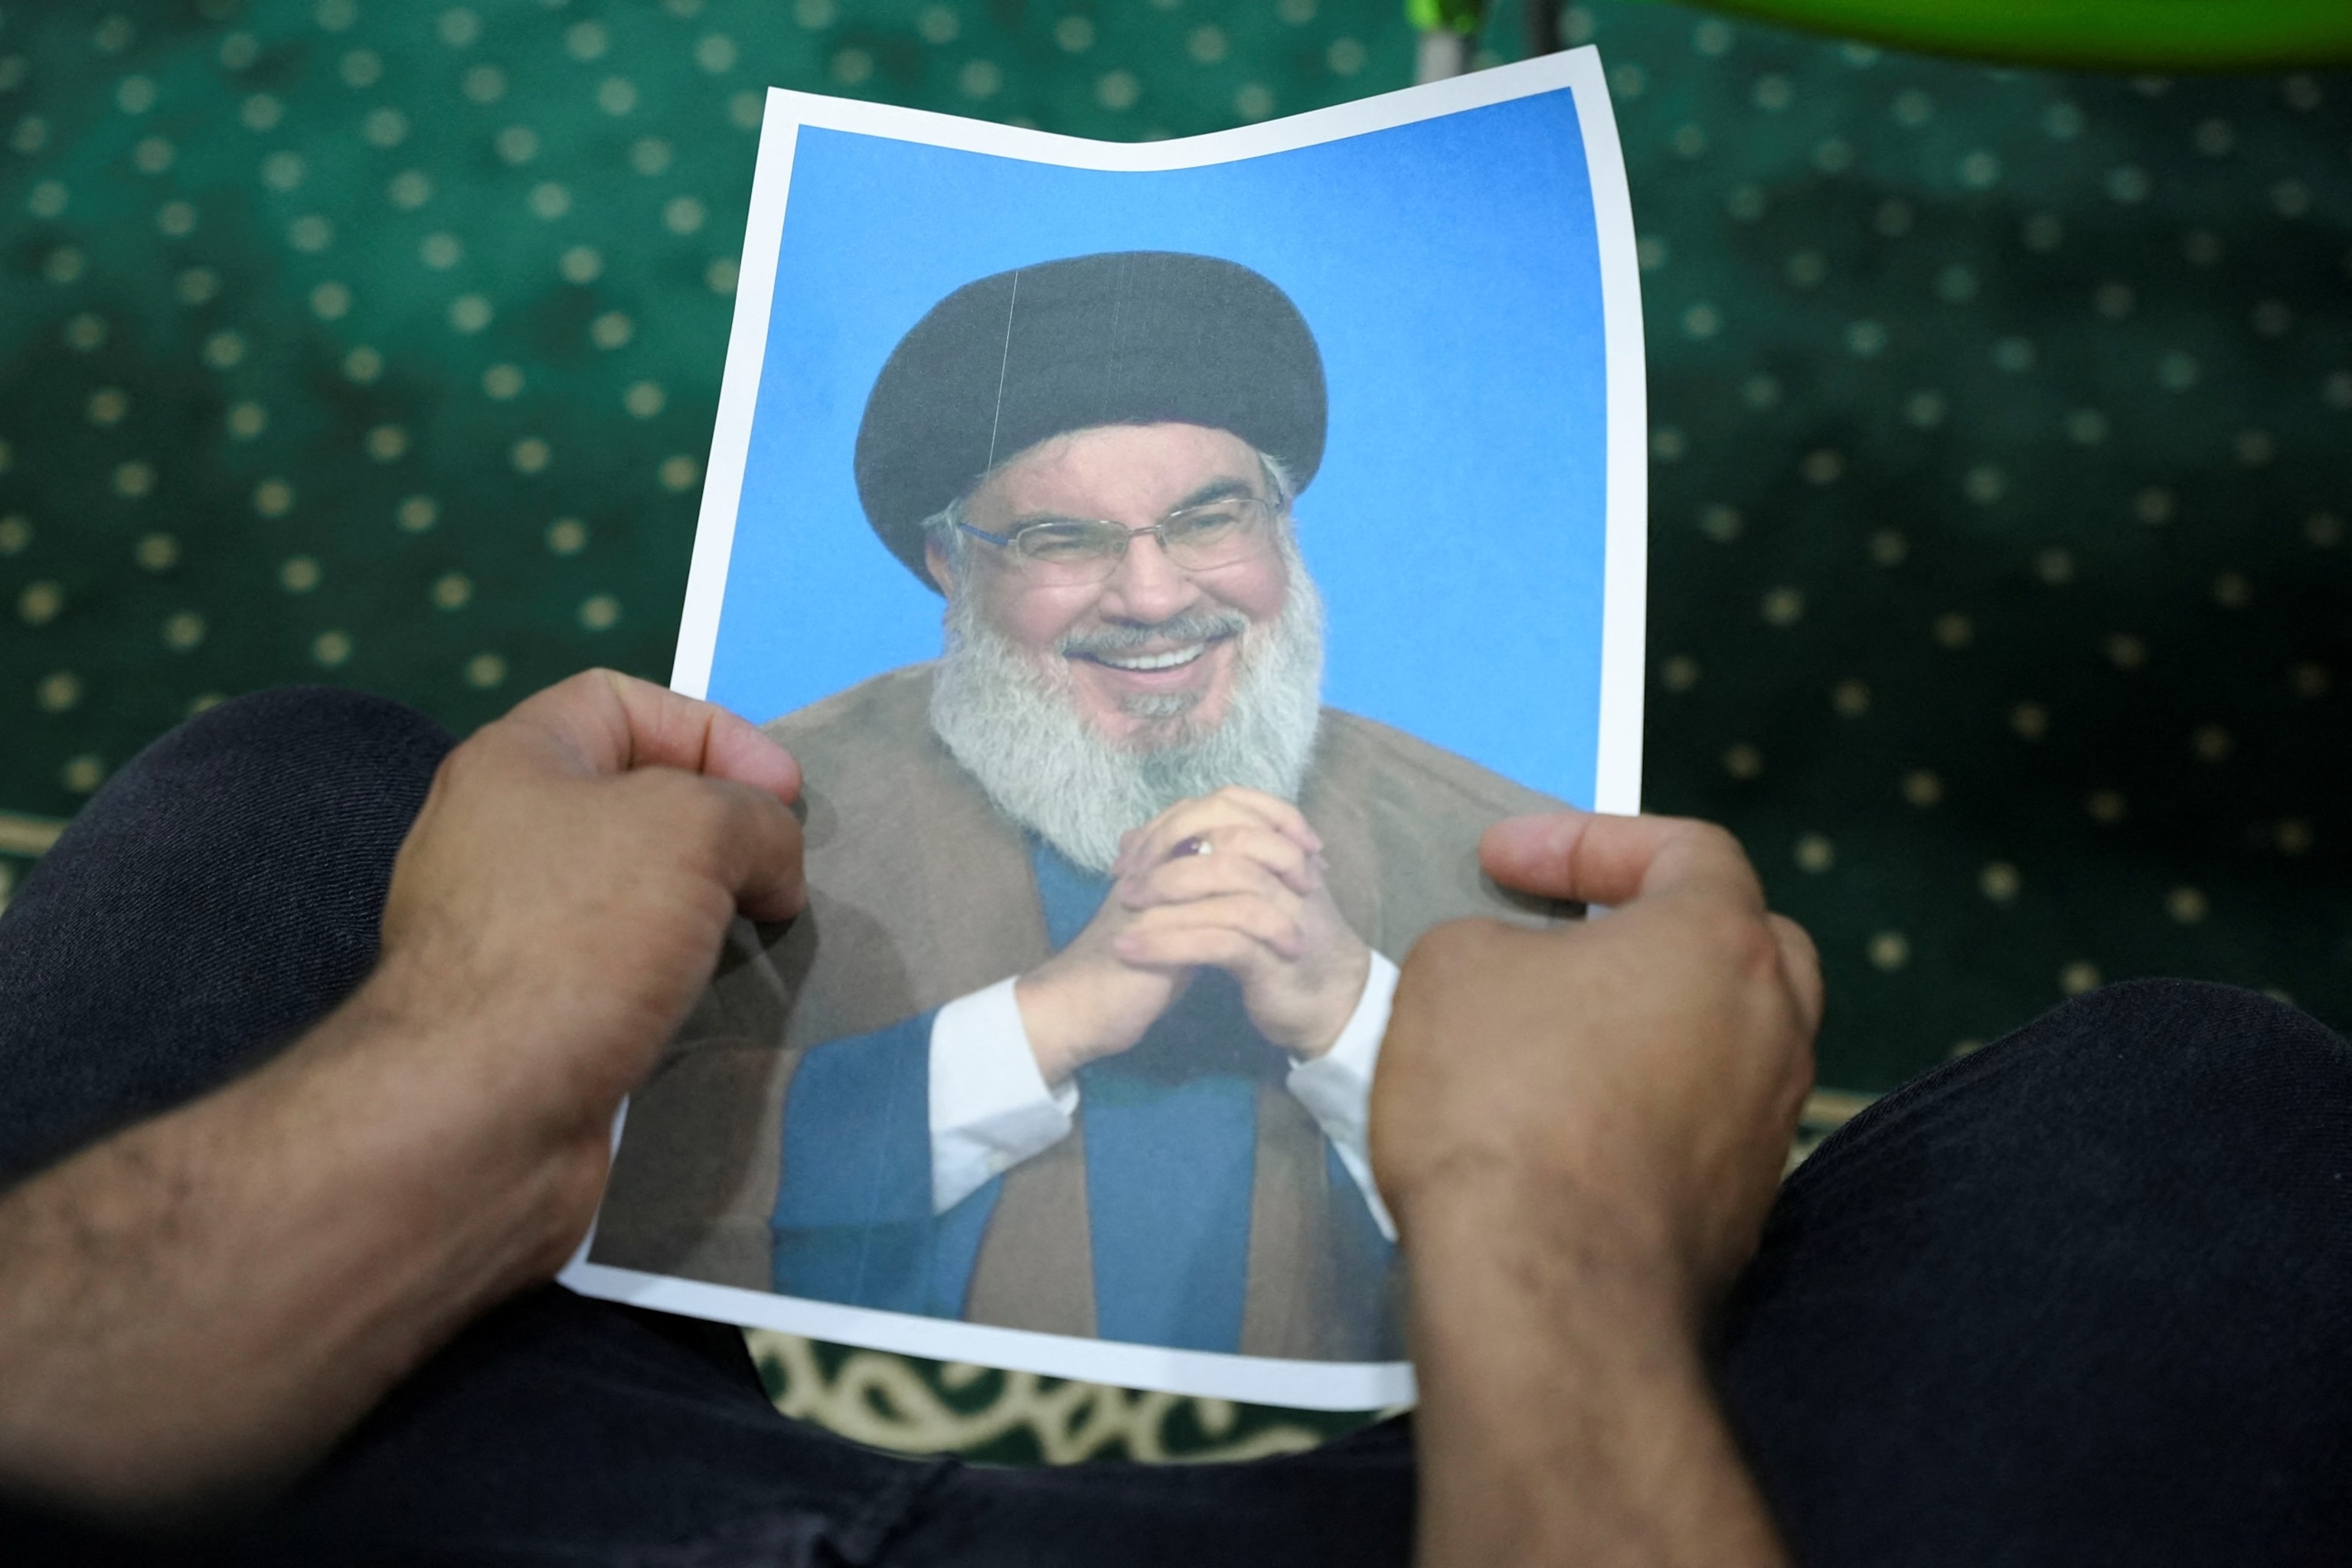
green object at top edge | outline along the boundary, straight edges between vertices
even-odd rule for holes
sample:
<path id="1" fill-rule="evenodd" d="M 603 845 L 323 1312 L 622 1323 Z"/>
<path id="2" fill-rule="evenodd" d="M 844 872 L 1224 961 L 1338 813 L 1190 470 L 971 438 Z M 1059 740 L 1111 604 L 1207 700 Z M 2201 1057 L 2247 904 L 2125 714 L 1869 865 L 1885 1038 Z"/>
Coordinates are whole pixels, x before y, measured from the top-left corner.
<path id="1" fill-rule="evenodd" d="M 1476 33 L 1483 22 L 1484 0 L 1406 0 L 1405 11 L 1409 21 L 1416 28 L 1423 31 L 1450 30 L 1465 36 Z"/>
<path id="2" fill-rule="evenodd" d="M 2221 70 L 2352 63 L 2352 0 L 1704 0 L 1714 8 L 1797 27 L 1908 48 L 2033 65 L 2118 69 Z"/>

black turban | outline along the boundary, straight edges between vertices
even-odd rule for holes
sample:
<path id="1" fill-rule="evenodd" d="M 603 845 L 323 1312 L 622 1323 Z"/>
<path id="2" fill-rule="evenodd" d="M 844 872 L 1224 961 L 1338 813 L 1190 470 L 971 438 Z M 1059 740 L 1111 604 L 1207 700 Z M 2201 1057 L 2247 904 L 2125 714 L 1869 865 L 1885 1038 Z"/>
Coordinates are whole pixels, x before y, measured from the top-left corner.
<path id="1" fill-rule="evenodd" d="M 1302 489 L 1320 463 L 1326 430 L 1325 383 L 1318 346 L 1294 303 L 1265 277 L 1230 261 L 1180 252 L 1121 252 L 1076 257 L 998 274 L 961 287 L 937 305 L 897 344 L 867 400 L 855 454 L 856 480 L 868 521 L 887 547 L 927 584 L 920 524 L 965 493 L 995 465 L 1056 434 L 1108 425 L 1179 422 L 1227 430 L 1282 463 Z"/>

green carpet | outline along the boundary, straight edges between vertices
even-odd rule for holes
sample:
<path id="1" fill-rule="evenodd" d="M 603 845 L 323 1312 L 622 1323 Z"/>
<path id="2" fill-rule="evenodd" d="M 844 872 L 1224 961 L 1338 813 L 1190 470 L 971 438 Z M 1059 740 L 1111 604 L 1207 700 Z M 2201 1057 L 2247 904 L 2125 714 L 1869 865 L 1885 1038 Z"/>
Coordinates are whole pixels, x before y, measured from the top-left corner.
<path id="1" fill-rule="evenodd" d="M 1870 1094 L 2103 979 L 2174 973 L 2277 990 L 2340 1026 L 2352 1019 L 2346 680 L 2352 660 L 2352 73 L 2158 79 L 1993 69 L 1850 46 L 1661 5 L 1593 3 L 1566 12 L 1569 37 L 1601 45 L 1618 100 L 1643 254 L 1654 462 L 1649 802 L 1728 821 L 1823 949 L 1831 986 L 1823 1081 Z M 666 678 L 731 301 L 761 86 L 775 82 L 1117 138 L 1191 133 L 1404 85 L 1414 46 L 1395 0 L 1156 0 L 1130 5 L 732 0 L 440 5 L 152 1 L 0 11 L 0 876 L 20 874 L 56 822 L 151 737 L 216 697 L 289 680 L 348 682 L 415 701 L 461 731 L 589 660 Z M 770 1345 L 781 1399 L 841 1425 L 1007 1458 L 1264 1450 L 1324 1426 L 1187 1401 L 1104 1404 L 1007 1379 Z M 1507 52 L 1520 22 L 1498 7 L 1486 37 Z"/>

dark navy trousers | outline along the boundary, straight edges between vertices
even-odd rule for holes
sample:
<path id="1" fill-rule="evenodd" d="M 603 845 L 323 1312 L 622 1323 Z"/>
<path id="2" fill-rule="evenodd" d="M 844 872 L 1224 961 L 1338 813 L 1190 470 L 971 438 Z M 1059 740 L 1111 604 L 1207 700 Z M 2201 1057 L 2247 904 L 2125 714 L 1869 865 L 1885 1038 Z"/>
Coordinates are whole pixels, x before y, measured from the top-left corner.
<path id="1" fill-rule="evenodd" d="M 2097 991 L 1884 1099 L 1825 1142 L 1784 1186 L 1756 1259 L 1718 1316 L 1713 1347 L 1718 1388 L 1740 1442 L 1801 1561 L 1819 1564 L 2317 1563 L 2352 1562 L 2352 1050 L 2312 1018 L 2258 994 L 2161 980 Z M 0 1504 L 0 1538 L 11 1561 L 761 1564 L 1402 1563 L 1410 1557 L 1413 1478 L 1411 1423 L 1396 1419 L 1307 1454 L 1238 1465 L 1001 1469 L 878 1454 L 773 1413 L 733 1331 L 583 1300 L 549 1286 L 488 1313 L 401 1386 L 307 1480 L 230 1536 L 164 1545 L 111 1542 L 20 1505 Z M 221 706 L 149 748 L 95 796 L 0 918 L 0 1183 L 13 1183 L 115 1129 L 199 1095 L 278 1051 L 357 985 L 373 961 L 391 862 L 450 739 L 410 710 L 350 692 L 272 692 Z"/>

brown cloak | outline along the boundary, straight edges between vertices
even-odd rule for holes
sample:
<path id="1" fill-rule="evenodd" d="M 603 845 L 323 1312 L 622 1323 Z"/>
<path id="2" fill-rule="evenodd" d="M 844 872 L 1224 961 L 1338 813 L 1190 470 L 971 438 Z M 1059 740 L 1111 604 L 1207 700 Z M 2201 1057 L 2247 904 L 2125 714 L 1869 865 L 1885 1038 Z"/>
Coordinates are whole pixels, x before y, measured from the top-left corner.
<path id="1" fill-rule="evenodd" d="M 808 1047 L 882 1027 L 1034 967 L 1050 954 L 1025 840 L 938 742 L 928 721 L 932 667 L 919 664 L 879 676 L 766 726 L 803 765 L 809 910 L 787 926 L 734 924 L 712 983 L 646 1085 L 633 1097 L 592 1255 L 594 1262 L 766 1291 L 773 1289 L 770 1219 L 779 1186 L 782 1112 L 793 1068 Z M 1530 917 L 1477 871 L 1475 837 L 1492 820 L 1559 804 L 1382 724 L 1327 708 L 1301 807 L 1324 841 L 1335 904 L 1365 942 L 1398 962 L 1432 924 L 1462 916 Z M 1339 1310 L 1325 1247 L 1330 1198 L 1320 1131 L 1290 1095 L 1273 1085 L 1261 1089 L 1242 1352 L 1255 1355 L 1355 1361 L 1399 1356 L 1394 1324 L 1370 1336 L 1343 1327 L 1367 1314 Z M 970 1321 L 1087 1337 L 1096 1331 L 1080 1127 L 1059 1145 L 1010 1171 L 982 1247 L 964 1314 Z"/>

